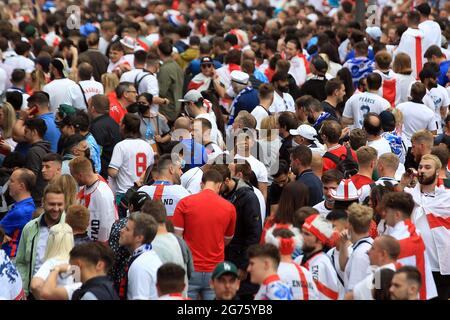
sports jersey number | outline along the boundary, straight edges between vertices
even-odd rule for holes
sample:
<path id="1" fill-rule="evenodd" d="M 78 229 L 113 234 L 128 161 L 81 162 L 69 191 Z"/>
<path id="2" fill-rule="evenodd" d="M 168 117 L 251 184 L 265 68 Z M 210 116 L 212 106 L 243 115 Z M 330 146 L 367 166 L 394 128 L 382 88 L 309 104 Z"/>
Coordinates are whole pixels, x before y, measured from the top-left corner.
<path id="1" fill-rule="evenodd" d="M 147 167 L 147 157 L 145 153 L 137 153 L 136 156 L 136 175 L 139 177 L 144 173 Z"/>

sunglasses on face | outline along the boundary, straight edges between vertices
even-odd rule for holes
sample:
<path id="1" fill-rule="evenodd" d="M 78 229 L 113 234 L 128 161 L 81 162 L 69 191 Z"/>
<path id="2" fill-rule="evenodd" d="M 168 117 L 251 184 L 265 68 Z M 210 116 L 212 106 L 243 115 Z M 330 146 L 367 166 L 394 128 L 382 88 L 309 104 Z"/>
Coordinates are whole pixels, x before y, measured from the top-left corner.
<path id="1" fill-rule="evenodd" d="M 212 66 L 212 64 L 203 64 L 202 63 L 201 68 L 211 68 Z"/>

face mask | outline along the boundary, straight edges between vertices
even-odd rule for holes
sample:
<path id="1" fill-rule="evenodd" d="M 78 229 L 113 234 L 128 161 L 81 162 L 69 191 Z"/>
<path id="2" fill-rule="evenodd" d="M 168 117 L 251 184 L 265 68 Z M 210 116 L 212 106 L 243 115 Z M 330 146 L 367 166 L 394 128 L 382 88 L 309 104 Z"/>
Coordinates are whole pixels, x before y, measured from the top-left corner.
<path id="1" fill-rule="evenodd" d="M 296 142 L 295 141 L 293 138 L 292 143 L 292 148 L 299 146 L 300 145 Z"/>
<path id="2" fill-rule="evenodd" d="M 143 114 L 149 109 L 149 105 L 143 104 L 139 104 L 138 108 L 138 112 L 142 114 Z"/>

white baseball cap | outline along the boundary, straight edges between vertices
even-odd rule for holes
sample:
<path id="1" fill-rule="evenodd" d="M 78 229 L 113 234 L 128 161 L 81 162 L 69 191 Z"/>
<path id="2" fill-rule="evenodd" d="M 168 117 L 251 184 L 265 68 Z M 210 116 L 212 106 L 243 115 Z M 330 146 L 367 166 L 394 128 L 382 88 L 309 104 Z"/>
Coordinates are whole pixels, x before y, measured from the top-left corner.
<path id="1" fill-rule="evenodd" d="M 231 80 L 235 82 L 243 85 L 247 85 L 249 80 L 249 76 L 247 73 L 240 71 L 234 70 L 236 71 L 232 71 L 230 75 L 231 76 Z"/>
<path id="2" fill-rule="evenodd" d="M 297 129 L 293 129 L 289 130 L 289 133 L 294 136 L 300 136 L 312 141 L 316 140 L 317 132 L 312 126 L 305 124 L 301 124 Z"/>

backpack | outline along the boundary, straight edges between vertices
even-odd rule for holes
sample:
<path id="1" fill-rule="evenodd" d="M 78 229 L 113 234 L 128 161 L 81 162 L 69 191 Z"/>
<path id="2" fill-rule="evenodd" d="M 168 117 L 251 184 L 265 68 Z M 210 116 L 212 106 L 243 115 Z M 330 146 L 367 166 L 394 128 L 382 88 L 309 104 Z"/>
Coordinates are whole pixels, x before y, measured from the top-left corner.
<path id="1" fill-rule="evenodd" d="M 346 146 L 347 151 L 346 154 L 343 154 L 339 157 L 329 152 L 326 152 L 323 156 L 324 158 L 328 158 L 336 164 L 336 169 L 343 173 L 344 177 L 344 178 L 348 178 L 354 175 L 358 172 L 359 168 L 358 164 L 354 158 L 353 157 L 350 147 Z"/>
<path id="2" fill-rule="evenodd" d="M 149 72 L 144 71 L 144 75 L 138 80 L 138 78 L 139 74 L 136 75 L 134 82 L 134 86 L 138 94 L 140 94 L 139 90 L 139 86 L 142 80 L 146 77 L 152 74 Z"/>

